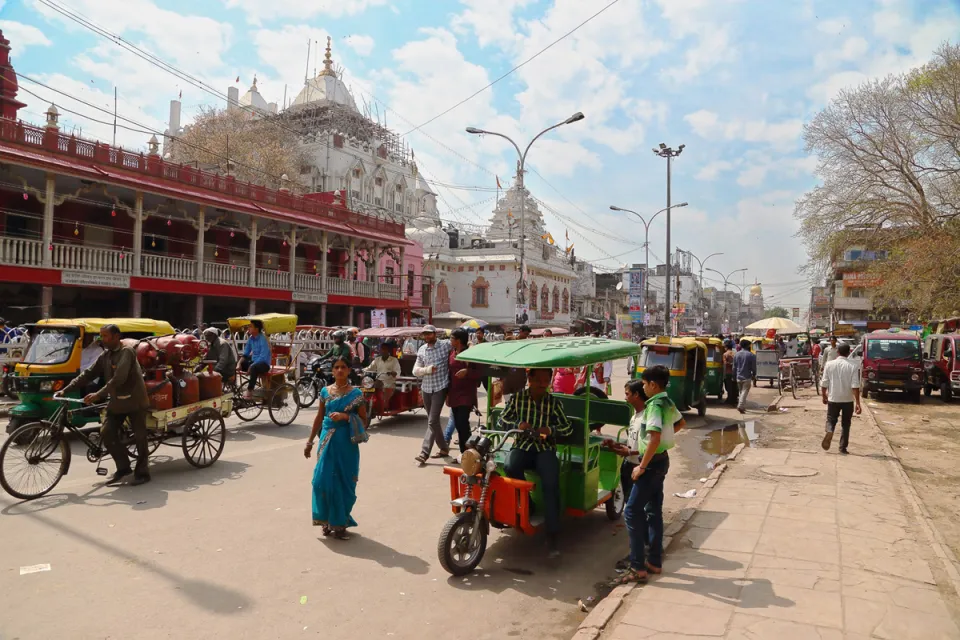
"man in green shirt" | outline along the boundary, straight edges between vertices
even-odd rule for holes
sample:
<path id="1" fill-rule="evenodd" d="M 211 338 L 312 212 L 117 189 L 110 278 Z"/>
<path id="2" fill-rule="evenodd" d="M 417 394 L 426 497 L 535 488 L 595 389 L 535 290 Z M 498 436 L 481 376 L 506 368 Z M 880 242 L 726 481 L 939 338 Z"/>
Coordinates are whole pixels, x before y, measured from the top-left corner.
<path id="1" fill-rule="evenodd" d="M 341 330 L 333 332 L 334 345 L 324 354 L 323 358 L 329 358 L 338 359 L 342 358 L 352 365 L 353 359 L 353 353 L 349 345 L 345 343 L 346 333 Z"/>
<path id="2" fill-rule="evenodd" d="M 640 379 L 629 382 L 625 390 L 627 400 L 636 410 L 628 429 L 628 440 L 626 446 L 621 445 L 617 448 L 619 453 L 625 456 L 624 466 L 631 465 L 630 478 L 632 482 L 624 512 L 624 517 L 630 544 L 630 567 L 616 582 L 620 584 L 646 581 L 648 572 L 660 574 L 662 562 L 663 518 L 662 513 L 664 480 L 669 468 L 668 450 L 674 446 L 674 433 L 687 426 L 684 419 L 666 393 L 670 372 L 666 367 L 659 365 L 645 369 Z M 645 545 L 649 545 L 649 557 L 645 558 Z"/>
<path id="3" fill-rule="evenodd" d="M 573 426 L 565 415 L 561 403 L 548 390 L 553 377 L 551 369 L 528 369 L 527 374 L 528 386 L 513 395 L 500 417 L 499 426 L 501 430 L 519 429 L 521 433 L 516 435 L 514 443 L 506 461 L 505 468 L 507 477 L 523 480 L 525 470 L 535 470 L 539 474 L 544 501 L 544 516 L 550 558 L 559 557 L 558 538 L 560 523 L 560 499 L 559 462 L 556 452 L 556 435 L 564 436 L 573 433 Z"/>

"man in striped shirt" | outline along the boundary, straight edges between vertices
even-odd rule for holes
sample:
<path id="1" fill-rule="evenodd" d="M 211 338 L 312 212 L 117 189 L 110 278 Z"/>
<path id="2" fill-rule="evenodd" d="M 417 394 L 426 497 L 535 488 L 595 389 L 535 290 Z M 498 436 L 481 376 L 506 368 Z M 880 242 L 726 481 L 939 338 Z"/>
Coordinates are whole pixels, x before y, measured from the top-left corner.
<path id="1" fill-rule="evenodd" d="M 573 433 L 573 426 L 565 415 L 560 401 L 548 393 L 552 377 L 552 369 L 531 369 L 527 371 L 528 387 L 513 395 L 500 418 L 498 427 L 502 430 L 520 429 L 507 459 L 505 470 L 508 477 L 523 480 L 525 470 L 534 470 L 539 474 L 541 487 L 545 502 L 544 509 L 545 522 L 550 558 L 559 557 L 558 540 L 560 513 L 559 463 L 556 452 L 556 435 L 564 436 Z"/>
<path id="2" fill-rule="evenodd" d="M 449 355 L 452 349 L 450 341 L 437 341 L 436 328 L 432 325 L 425 325 L 422 336 L 424 343 L 418 351 L 413 370 L 414 375 L 421 378 L 421 395 L 427 415 L 427 428 L 422 445 L 421 452 L 415 459 L 419 466 L 425 466 L 435 442 L 439 450 L 433 457 L 442 458 L 449 456 L 449 448 L 444 437 L 443 429 L 440 424 L 440 416 L 447 394 L 449 383 Z"/>

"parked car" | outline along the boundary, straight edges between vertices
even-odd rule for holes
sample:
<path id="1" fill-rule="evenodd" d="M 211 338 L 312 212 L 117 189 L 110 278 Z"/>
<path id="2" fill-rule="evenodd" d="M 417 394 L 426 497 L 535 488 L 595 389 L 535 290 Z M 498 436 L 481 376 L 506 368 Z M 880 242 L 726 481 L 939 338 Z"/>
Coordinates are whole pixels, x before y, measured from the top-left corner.
<path id="1" fill-rule="evenodd" d="M 926 379 L 922 354 L 922 345 L 918 333 L 907 331 L 878 330 L 863 336 L 860 347 L 862 358 L 862 370 L 861 391 L 865 399 L 870 392 L 877 393 L 884 391 L 902 391 L 912 400 L 918 402 Z"/>
<path id="2" fill-rule="evenodd" d="M 960 347 L 960 334 L 929 334 L 925 340 L 923 349 L 926 378 L 924 388 L 924 394 L 930 396 L 934 389 L 938 389 L 943 400 L 948 403 L 955 395 L 960 395 L 960 362 L 958 362 L 957 354 Z"/>

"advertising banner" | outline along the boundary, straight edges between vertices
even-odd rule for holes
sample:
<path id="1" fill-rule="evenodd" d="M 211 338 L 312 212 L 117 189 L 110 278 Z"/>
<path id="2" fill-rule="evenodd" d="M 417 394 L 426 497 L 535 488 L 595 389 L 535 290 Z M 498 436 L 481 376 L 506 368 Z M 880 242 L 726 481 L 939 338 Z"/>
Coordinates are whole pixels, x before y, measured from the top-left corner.
<path id="1" fill-rule="evenodd" d="M 628 272 L 629 276 L 628 298 L 630 315 L 633 322 L 641 322 L 643 319 L 642 307 L 643 309 L 643 282 L 644 272 L 640 270 L 632 270 Z"/>
<path id="2" fill-rule="evenodd" d="M 793 308 L 792 309 L 792 317 L 795 319 L 799 319 L 800 315 L 800 308 L 795 307 Z"/>
<path id="3" fill-rule="evenodd" d="M 386 309 L 373 309 L 371 313 L 371 326 L 374 328 L 386 328 L 387 322 Z"/>

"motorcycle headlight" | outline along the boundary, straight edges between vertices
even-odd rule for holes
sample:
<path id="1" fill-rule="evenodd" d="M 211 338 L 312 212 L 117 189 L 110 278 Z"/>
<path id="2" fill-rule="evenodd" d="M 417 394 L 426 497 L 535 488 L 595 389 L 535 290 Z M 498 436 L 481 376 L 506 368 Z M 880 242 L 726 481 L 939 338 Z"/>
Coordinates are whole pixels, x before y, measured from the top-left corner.
<path id="1" fill-rule="evenodd" d="M 868 379 L 872 379 L 871 380 L 876 378 L 876 373 L 872 371 L 871 370 L 868 374 Z"/>
<path id="2" fill-rule="evenodd" d="M 364 378 L 361 384 L 362 388 L 367 389 L 371 389 L 374 387 L 375 383 L 373 379 L 369 378 Z"/>
<path id="3" fill-rule="evenodd" d="M 466 475 L 473 476 L 477 474 L 482 469 L 480 454 L 474 449 L 467 449 L 461 456 L 461 468 Z"/>
<path id="4" fill-rule="evenodd" d="M 51 380 L 47 380 L 40 383 L 40 391 L 45 392 L 52 392 L 54 389 L 54 381 Z"/>
<path id="5" fill-rule="evenodd" d="M 911 380 L 915 381 L 919 381 L 920 377 L 918 374 L 914 373 L 911 377 Z"/>

